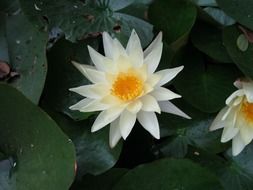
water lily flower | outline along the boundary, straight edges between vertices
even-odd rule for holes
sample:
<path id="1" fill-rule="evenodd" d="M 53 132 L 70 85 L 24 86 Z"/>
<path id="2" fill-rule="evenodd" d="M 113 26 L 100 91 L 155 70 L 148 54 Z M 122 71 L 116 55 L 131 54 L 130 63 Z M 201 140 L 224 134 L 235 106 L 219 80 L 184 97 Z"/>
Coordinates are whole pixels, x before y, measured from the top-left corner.
<path id="1" fill-rule="evenodd" d="M 221 142 L 226 142 L 232 139 L 232 155 L 235 156 L 239 154 L 244 148 L 247 145 L 252 141 L 253 137 L 253 81 L 241 81 L 237 80 L 234 84 L 238 89 L 233 93 L 226 99 L 226 104 L 227 106 L 220 111 L 210 127 L 211 131 L 222 128 L 224 128 L 222 133 Z"/>
<path id="2" fill-rule="evenodd" d="M 92 84 L 69 89 L 85 97 L 87 97 L 69 108 L 72 110 L 77 110 L 84 112 L 102 111 L 96 119 L 91 129 L 94 132 L 110 124 L 109 141 L 110 147 L 114 147 L 121 138 L 126 139 L 131 131 L 137 119 L 142 126 L 152 135 L 157 139 L 161 138 L 158 121 L 155 113 L 167 112 L 187 118 L 189 117 L 169 101 L 175 98 L 180 98 L 181 96 L 162 86 L 174 78 L 183 68 L 183 66 L 159 71 L 155 72 L 158 66 L 161 57 L 163 44 L 162 41 L 162 35 L 161 31 L 155 39 L 143 53 L 139 38 L 133 29 L 126 48 L 125 49 L 116 38 L 112 39 L 106 31 L 102 33 L 105 57 L 88 45 L 88 50 L 94 66 L 80 64 L 73 62 L 76 67 Z"/>

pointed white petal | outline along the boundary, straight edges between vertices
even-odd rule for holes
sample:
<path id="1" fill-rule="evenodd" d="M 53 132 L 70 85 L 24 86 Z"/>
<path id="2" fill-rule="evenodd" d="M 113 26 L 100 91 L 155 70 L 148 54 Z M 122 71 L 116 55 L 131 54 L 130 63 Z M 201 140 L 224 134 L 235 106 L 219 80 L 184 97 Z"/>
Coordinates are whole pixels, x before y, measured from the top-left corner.
<path id="1" fill-rule="evenodd" d="M 147 80 L 146 83 L 150 85 L 152 87 L 153 87 L 161 80 L 162 76 L 157 74 L 153 74 L 149 75 Z"/>
<path id="2" fill-rule="evenodd" d="M 239 80 L 237 80 L 232 84 L 239 89 L 241 89 L 243 86 L 241 81 Z"/>
<path id="3" fill-rule="evenodd" d="M 150 94 L 154 97 L 155 97 L 156 100 L 160 101 L 171 100 L 177 98 L 181 98 L 181 95 L 175 93 L 171 91 L 170 90 L 163 87 L 156 87 Z"/>
<path id="4" fill-rule="evenodd" d="M 115 38 L 113 41 L 114 41 L 114 45 L 118 50 L 120 55 L 127 56 L 126 50 L 125 49 L 122 45 L 118 40 L 118 39 Z"/>
<path id="5" fill-rule="evenodd" d="M 162 44 L 162 32 L 159 32 L 159 33 L 150 45 L 145 49 L 144 54 L 145 59 L 153 50 L 157 48 L 157 45 L 158 47 L 161 42 Z"/>
<path id="6" fill-rule="evenodd" d="M 114 107 L 112 108 L 111 108 L 107 110 L 102 111 L 98 116 L 95 121 L 91 129 L 91 132 L 94 132 L 102 128 L 113 121 L 120 115 L 123 110 L 123 108 L 121 107 Z"/>
<path id="7" fill-rule="evenodd" d="M 135 31 L 136 30 L 132 30 L 132 32 L 127 45 L 126 50 L 127 54 L 128 54 L 130 61 L 131 59 L 132 66 L 137 67 L 138 67 L 142 66 L 143 62 L 143 52 L 139 37 L 138 36 Z"/>
<path id="8" fill-rule="evenodd" d="M 147 55 L 144 60 L 144 64 L 146 64 L 148 68 L 148 72 L 149 74 L 154 73 L 158 66 L 161 58 L 163 46 L 163 44 L 161 43 Z"/>
<path id="9" fill-rule="evenodd" d="M 93 49 L 92 47 L 88 46 L 88 50 L 92 61 L 98 70 L 107 72 L 114 69 L 114 65 L 115 66 L 113 62 L 109 58 L 105 57 Z"/>
<path id="10" fill-rule="evenodd" d="M 93 83 L 98 83 L 107 81 L 106 80 L 105 73 L 100 71 L 96 70 L 96 68 L 88 65 L 79 64 L 79 63 L 72 61 L 72 62 L 77 69 L 89 80 Z"/>
<path id="11" fill-rule="evenodd" d="M 161 111 L 157 101 L 153 96 L 149 95 L 146 95 L 142 97 L 141 96 L 140 100 L 142 103 L 142 108 L 140 108 L 144 111 L 151 112 L 155 112 L 160 113 Z"/>
<path id="12" fill-rule="evenodd" d="M 109 140 L 109 144 L 111 148 L 114 148 L 120 139 L 121 137 L 120 129 L 119 124 L 119 118 L 117 118 L 117 119 L 113 121 L 110 125 Z"/>
<path id="13" fill-rule="evenodd" d="M 95 100 L 93 101 L 89 104 L 81 108 L 80 109 L 81 112 L 89 112 L 100 111 L 105 110 L 111 107 L 111 105 L 101 103 L 100 100 Z"/>
<path id="14" fill-rule="evenodd" d="M 167 69 L 156 72 L 155 74 L 157 74 L 161 76 L 161 80 L 159 81 L 157 85 L 160 86 L 161 86 L 167 83 L 173 79 L 184 67 L 185 66 L 180 66 L 175 68 L 169 69 Z"/>
<path id="15" fill-rule="evenodd" d="M 178 108 L 172 103 L 169 101 L 160 101 L 162 102 L 158 102 L 162 112 L 170 113 L 176 115 L 183 117 L 187 119 L 191 119 L 191 117 L 186 114 Z"/>
<path id="16" fill-rule="evenodd" d="M 157 139 L 160 139 L 160 131 L 158 121 L 156 116 L 154 112 L 148 112 L 140 111 L 139 113 L 138 111 L 137 118 L 138 120 L 143 127 L 153 136 Z"/>
<path id="17" fill-rule="evenodd" d="M 227 105 L 226 107 L 225 107 L 221 110 L 213 121 L 209 129 L 211 131 L 213 131 L 224 127 L 225 123 L 222 119 L 224 115 L 227 111 L 229 108 Z"/>
<path id="18" fill-rule="evenodd" d="M 135 100 L 135 101 L 131 103 L 127 106 L 127 110 L 132 113 L 135 114 L 141 110 L 142 106 L 142 102 L 139 100 Z"/>
<path id="19" fill-rule="evenodd" d="M 119 53 L 118 49 L 116 48 L 113 40 L 107 32 L 103 32 L 102 36 L 103 38 L 103 43 L 105 55 L 107 57 L 114 60 L 117 59 L 120 54 Z"/>
<path id="20" fill-rule="evenodd" d="M 74 110 L 79 110 L 93 102 L 95 100 L 93 100 L 89 98 L 86 98 L 73 105 L 69 107 L 69 109 Z"/>
<path id="21" fill-rule="evenodd" d="M 246 146 L 241 138 L 239 133 L 233 138 L 232 143 L 232 154 L 233 156 L 237 156 L 244 148 Z"/>
<path id="22" fill-rule="evenodd" d="M 238 134 L 239 130 L 238 128 L 230 125 L 226 124 L 223 130 L 221 138 L 221 142 L 225 143 L 226 142 L 230 140 L 236 136 Z"/>
<path id="23" fill-rule="evenodd" d="M 122 139 L 126 139 L 130 133 L 135 123 L 136 119 L 136 114 L 134 114 L 126 110 L 124 111 L 123 111 L 120 117 L 120 128 L 121 136 L 124 138 Z"/>
<path id="24" fill-rule="evenodd" d="M 245 94 L 249 103 L 250 101 L 252 104 L 253 100 L 253 82 L 244 82 L 242 83 Z"/>
<path id="25" fill-rule="evenodd" d="M 240 129 L 240 133 L 241 137 L 245 144 L 246 145 L 250 143 L 252 141 L 253 137 L 253 125 L 252 121 L 248 120 L 247 122 L 247 117 L 246 119 L 243 113 L 239 113 L 237 118 L 236 127 Z"/>
<path id="26" fill-rule="evenodd" d="M 225 103 L 228 105 L 233 101 L 231 100 L 233 100 L 238 96 L 243 96 L 244 94 L 244 90 L 240 89 L 241 90 L 238 90 L 234 92 L 227 98 Z"/>
<path id="27" fill-rule="evenodd" d="M 77 93 L 83 96 L 93 99 L 99 99 L 106 95 L 107 93 L 108 95 L 108 89 L 110 88 L 106 88 L 106 85 L 96 84 L 92 85 L 86 85 L 74 88 L 70 88 L 69 90 Z"/>

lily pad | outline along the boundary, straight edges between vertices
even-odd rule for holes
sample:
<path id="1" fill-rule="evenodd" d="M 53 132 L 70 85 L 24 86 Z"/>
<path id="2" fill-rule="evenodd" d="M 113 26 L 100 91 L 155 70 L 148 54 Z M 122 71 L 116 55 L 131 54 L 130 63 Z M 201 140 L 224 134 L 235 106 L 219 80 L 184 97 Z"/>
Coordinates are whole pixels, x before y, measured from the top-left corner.
<path id="1" fill-rule="evenodd" d="M 222 36 L 222 30 L 219 29 L 211 25 L 206 24 L 201 22 L 197 25 L 194 28 L 191 34 L 191 38 L 194 45 L 198 49 L 212 58 L 220 62 L 228 63 L 232 62 L 223 43 Z"/>
<path id="2" fill-rule="evenodd" d="M 197 16 L 197 12 L 196 8 L 194 4 L 188 1 L 182 0 L 162 0 L 158 1 L 154 1 L 154 2 L 150 7 L 148 15 L 151 21 L 154 25 L 156 29 L 163 31 L 164 35 L 164 39 L 169 45 L 173 43 L 175 43 L 173 45 L 175 50 L 184 45 L 188 35 L 195 22 L 196 16 Z"/>
<path id="3" fill-rule="evenodd" d="M 129 190 L 144 189 L 148 190 L 159 189 L 182 189 L 193 190 L 200 189 L 204 187 L 207 190 L 213 190 L 222 189 L 222 188 L 216 176 L 207 170 L 192 162 L 188 160 L 184 159 L 179 160 L 171 159 L 163 159 L 147 164 L 141 165 L 131 170 L 122 177 L 119 181 L 112 189 L 115 190 Z"/>
<path id="4" fill-rule="evenodd" d="M 247 50 L 243 51 L 239 48 L 237 43 L 238 37 L 243 33 L 235 26 L 232 26 L 225 28 L 223 34 L 223 41 L 226 48 L 231 58 L 234 62 L 246 76 L 253 78 L 253 59 L 252 55 L 253 51 L 253 44 L 249 43 L 248 46 Z"/>
<path id="5" fill-rule="evenodd" d="M 5 84 L 0 84 L 0 100 L 1 98 L 0 107 L 0 126 L 1 130 L 0 137 L 0 148 L 6 156 L 10 156 L 14 159 L 13 164 L 13 172 L 8 176 L 7 180 L 11 182 L 13 179 L 16 184 L 17 189 L 21 190 L 34 189 L 43 190 L 48 189 L 57 190 L 68 189 L 74 178 L 75 153 L 73 144 L 67 137 L 58 127 L 54 121 L 44 112 L 30 101 L 23 95 L 15 89 Z M 14 184 L 10 184 L 11 189 L 16 189 Z"/>
<path id="6" fill-rule="evenodd" d="M 225 106 L 225 101 L 228 96 L 235 90 L 233 83 L 241 74 L 234 65 L 227 66 L 223 64 L 216 64 L 205 62 L 201 54 L 193 49 L 186 49 L 177 55 L 173 63 L 175 65 L 184 65 L 185 67 L 181 73 L 177 77 L 174 83 L 176 88 L 183 97 L 189 103 L 194 107 L 204 112 L 213 113 L 218 111 Z"/>
<path id="7" fill-rule="evenodd" d="M 49 67 L 48 68 L 48 73 L 43 98 L 47 105 L 49 105 L 53 110 L 64 113 L 70 117 L 75 120 L 82 120 L 86 118 L 92 114 L 88 113 L 85 113 L 77 111 L 73 111 L 69 109 L 70 106 L 76 103 L 80 100 L 85 98 L 77 94 L 69 91 L 70 88 L 76 87 L 88 84 L 90 83 L 74 66 L 70 61 L 74 60 L 82 64 L 91 64 L 91 61 L 89 57 L 87 46 L 88 44 L 92 46 L 96 49 L 98 48 L 98 44 L 97 40 L 93 40 L 82 42 L 75 44 L 68 41 L 64 39 L 62 39 L 56 43 L 53 48 L 49 51 L 48 56 Z"/>
<path id="8" fill-rule="evenodd" d="M 152 29 L 153 29 L 152 25 L 145 21 L 136 17 L 122 13 L 121 10 L 129 6 L 135 2 L 133 0 L 123 1 L 119 1 L 111 0 L 107 1 L 99 0 L 88 0 L 84 2 L 77 0 L 72 1 L 68 0 L 60 0 L 56 1 L 46 0 L 31 0 L 33 1 L 19 0 L 24 11 L 35 25 L 39 25 L 45 28 L 45 23 L 44 18 L 48 19 L 49 31 L 54 27 L 60 28 L 65 34 L 66 39 L 75 42 L 79 40 L 84 39 L 90 36 L 97 36 L 101 32 L 105 31 L 119 35 L 123 38 L 129 38 L 132 29 L 134 28 L 140 37 L 144 47 L 150 42 L 153 36 Z M 55 14 L 55 10 L 57 10 L 57 14 Z"/>
<path id="9" fill-rule="evenodd" d="M 253 1 L 249 0 L 242 0 L 244 1 L 238 0 L 217 0 L 218 6 L 223 10 L 230 16 L 236 20 L 238 22 L 243 25 L 244 25 L 252 30 L 253 30 L 253 16 L 252 12 L 253 6 Z"/>
<path id="10" fill-rule="evenodd" d="M 10 67 L 20 76 L 10 84 L 14 86 L 33 102 L 37 104 L 40 98 L 43 89 L 46 76 L 47 68 L 46 53 L 47 33 L 37 30 L 27 19 L 21 12 L 20 14 L 6 17 L 6 32 L 6 39 L 8 47 L 9 61 Z"/>
<path id="11" fill-rule="evenodd" d="M 102 129 L 95 133 L 91 133 L 90 127 L 92 126 L 93 119 L 76 122 L 62 114 L 53 111 L 48 108 L 44 107 L 45 109 L 61 128 L 72 140 L 75 146 L 76 151 L 77 167 L 77 178 L 80 179 L 83 175 L 88 174 L 98 175 L 108 170 L 114 166 L 118 160 L 121 152 L 122 147 L 122 143 L 119 143 L 115 148 L 111 149 L 109 145 L 109 126 Z"/>

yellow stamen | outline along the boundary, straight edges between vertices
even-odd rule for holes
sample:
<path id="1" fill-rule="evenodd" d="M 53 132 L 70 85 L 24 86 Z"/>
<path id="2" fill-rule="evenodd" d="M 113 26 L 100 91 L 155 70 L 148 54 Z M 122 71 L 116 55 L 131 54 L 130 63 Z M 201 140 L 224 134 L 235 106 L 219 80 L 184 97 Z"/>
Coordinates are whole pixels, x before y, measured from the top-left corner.
<path id="1" fill-rule="evenodd" d="M 139 77 L 132 73 L 119 73 L 117 77 L 112 86 L 111 92 L 112 94 L 113 95 L 117 97 L 123 101 L 129 101 L 134 99 L 141 95 L 143 92 L 143 82 Z"/>
<path id="2" fill-rule="evenodd" d="M 244 115 L 245 119 L 248 121 L 253 122 L 253 103 L 249 103 L 247 100 L 244 100 L 242 106 L 241 110 Z"/>

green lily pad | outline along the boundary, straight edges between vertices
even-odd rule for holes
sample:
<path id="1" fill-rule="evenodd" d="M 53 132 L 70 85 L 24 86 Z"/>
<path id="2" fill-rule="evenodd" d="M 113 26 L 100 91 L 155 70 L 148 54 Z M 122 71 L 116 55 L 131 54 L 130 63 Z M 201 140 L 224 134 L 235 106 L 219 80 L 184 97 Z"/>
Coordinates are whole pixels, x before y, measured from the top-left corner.
<path id="1" fill-rule="evenodd" d="M 73 111 L 68 108 L 83 98 L 85 98 L 77 94 L 69 91 L 70 88 L 86 85 L 90 83 L 74 66 L 70 61 L 74 60 L 82 64 L 91 64 L 91 62 L 88 51 L 87 46 L 88 44 L 92 46 L 97 50 L 98 44 L 96 40 L 92 41 L 93 40 L 78 43 L 76 44 L 70 42 L 64 39 L 62 39 L 55 44 L 48 54 L 48 63 L 49 61 L 48 73 L 44 91 L 44 99 L 51 108 L 56 111 L 62 112 L 70 117 L 75 120 L 82 120 L 87 118 L 92 113 L 85 113 L 77 111 Z"/>
<path id="2" fill-rule="evenodd" d="M 164 35 L 164 40 L 170 45 L 172 42 L 173 44 L 175 50 L 185 44 L 188 35 L 195 22 L 196 16 L 197 16 L 197 12 L 196 8 L 193 3 L 183 0 L 162 0 L 158 1 L 154 1 L 154 2 L 150 7 L 148 15 L 151 21 L 157 29 L 163 31 Z"/>
<path id="3" fill-rule="evenodd" d="M 192 162 L 188 160 L 184 159 L 179 160 L 171 159 L 163 159 L 147 164 L 141 165 L 131 170 L 122 177 L 119 181 L 112 189 L 115 190 L 129 190 L 144 189 L 148 190 L 159 189 L 180 189 L 193 190 L 200 189 L 204 187 L 207 190 L 213 190 L 222 189 L 222 188 L 216 176 L 207 170 Z"/>
<path id="4" fill-rule="evenodd" d="M 84 190 L 82 189 L 89 190 L 111 190 L 112 188 L 123 175 L 127 173 L 128 169 L 122 168 L 112 168 L 112 169 L 100 175 L 95 176 L 91 175 L 88 175 L 84 176 L 80 182 L 76 184 L 74 184 L 74 189 L 79 190 Z M 99 184 L 98 182 L 99 180 Z"/>
<path id="5" fill-rule="evenodd" d="M 224 29 L 223 34 L 223 41 L 226 48 L 231 58 L 234 62 L 245 75 L 249 77 L 253 78 L 253 59 L 252 55 L 253 51 L 253 44 L 249 43 L 247 50 L 243 51 L 238 47 L 237 42 L 238 38 L 242 33 L 236 26 L 232 26 Z"/>
<path id="6" fill-rule="evenodd" d="M 140 37 L 144 47 L 150 42 L 153 36 L 152 29 L 153 29 L 152 25 L 145 21 L 136 17 L 122 13 L 121 10 L 129 6 L 135 2 L 131 0 L 125 1 L 119 1 L 111 0 L 107 1 L 99 0 L 88 0 L 84 2 L 77 0 L 72 1 L 68 0 L 60 0 L 56 1 L 46 0 L 31 0 L 33 1 L 20 0 L 22 8 L 27 15 L 34 24 L 38 24 L 44 27 L 46 22 L 43 22 L 43 18 L 47 18 L 49 25 L 50 30 L 54 27 L 60 28 L 65 34 L 66 39 L 75 42 L 79 40 L 84 39 L 90 36 L 97 36 L 100 32 L 107 31 L 121 36 L 121 38 L 128 38 L 130 35 L 132 29 L 134 28 Z M 57 10 L 57 14 L 55 14 L 55 10 Z"/>
<path id="7" fill-rule="evenodd" d="M 161 137 L 167 137 L 167 139 L 163 141 L 156 146 L 154 150 L 159 151 L 165 156 L 170 156 L 178 158 L 181 158 L 185 156 L 188 150 L 189 145 L 197 148 L 203 150 L 213 153 L 219 153 L 227 149 L 227 144 L 221 143 L 220 140 L 222 131 L 219 130 L 214 132 L 210 132 L 209 128 L 214 118 L 214 114 L 207 114 L 199 111 L 188 104 L 182 100 L 174 101 L 177 106 L 186 113 L 190 115 L 192 119 L 185 119 L 180 117 L 162 113 L 162 114 L 158 116 L 161 132 Z"/>
<path id="8" fill-rule="evenodd" d="M 21 190 L 33 189 L 42 190 L 57 190 L 68 189 L 74 178 L 75 153 L 73 144 L 58 127 L 54 121 L 44 112 L 32 103 L 19 92 L 15 89 L 5 84 L 0 84 L 0 100 L 1 98 L 0 107 L 0 126 L 1 130 L 0 137 L 0 149 L 5 155 L 10 156 L 14 159 L 13 164 L 13 172 L 8 176 L 8 181 L 15 181 L 17 189 Z M 10 189 L 16 189 L 11 183 Z"/>
<path id="9" fill-rule="evenodd" d="M 232 61 L 229 56 L 224 45 L 223 46 L 222 34 L 222 30 L 219 29 L 211 25 L 206 24 L 201 22 L 197 25 L 194 28 L 191 34 L 191 38 L 194 45 L 198 49 L 212 58 L 220 62 L 228 63 L 232 62 Z"/>
<path id="10" fill-rule="evenodd" d="M 119 143 L 115 148 L 111 149 L 109 145 L 109 127 L 106 127 L 98 131 L 99 132 L 92 133 L 90 128 L 92 125 L 93 119 L 76 122 L 62 114 L 53 111 L 46 107 L 45 109 L 61 128 L 72 140 L 75 146 L 76 151 L 77 169 L 77 176 L 79 180 L 83 175 L 88 174 L 98 175 L 108 170 L 113 167 L 118 160 L 121 152 L 122 147 L 122 143 Z"/>
<path id="11" fill-rule="evenodd" d="M 14 86 L 33 102 L 37 104 L 40 98 L 43 89 L 46 76 L 47 68 L 46 53 L 47 33 L 37 30 L 27 19 L 21 12 L 20 14 L 6 17 L 5 36 L 1 33 L 0 34 L 2 39 L 5 38 L 7 45 L 4 46 L 0 45 L 0 51 L 6 52 L 8 46 L 9 63 L 12 70 L 16 72 L 20 76 L 16 78 L 10 83 Z"/>
<path id="12" fill-rule="evenodd" d="M 232 0 L 234 1 L 228 0 L 217 0 L 218 6 L 223 10 L 230 16 L 236 20 L 238 22 L 243 25 L 244 25 L 252 30 L 253 30 L 253 16 L 252 12 L 253 6 L 253 1 L 249 0 L 242 0 L 244 1 L 238 0 Z"/>
<path id="13" fill-rule="evenodd" d="M 224 108 L 226 98 L 235 90 L 233 83 L 241 74 L 234 65 L 227 66 L 223 64 L 216 64 L 204 62 L 203 56 L 193 49 L 187 49 L 178 54 L 173 63 L 175 65 L 184 65 L 185 67 L 181 73 L 177 77 L 174 83 L 176 88 L 186 101 L 196 108 L 204 112 L 211 113 L 218 112 L 223 106 Z"/>

